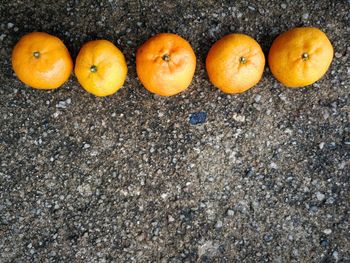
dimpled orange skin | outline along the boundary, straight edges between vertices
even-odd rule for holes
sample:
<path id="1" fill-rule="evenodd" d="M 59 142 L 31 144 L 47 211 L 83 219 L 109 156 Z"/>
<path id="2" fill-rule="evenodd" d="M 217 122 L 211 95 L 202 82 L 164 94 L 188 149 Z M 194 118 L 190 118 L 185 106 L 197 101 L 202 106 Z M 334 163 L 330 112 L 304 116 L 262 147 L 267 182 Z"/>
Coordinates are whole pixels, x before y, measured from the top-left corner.
<path id="1" fill-rule="evenodd" d="M 22 37 L 15 46 L 12 53 L 12 66 L 18 78 L 24 83 L 33 88 L 40 89 L 55 89 L 61 86 L 69 77 L 73 68 L 73 63 L 69 52 L 63 42 L 57 37 L 41 32 L 33 32 Z M 34 52 L 36 52 L 36 56 L 34 56 Z"/>
<path id="2" fill-rule="evenodd" d="M 163 96 L 173 96 L 187 89 L 193 78 L 196 66 L 196 59 L 195 54 L 190 44 L 184 39 L 176 34 L 166 33 L 161 33 L 154 36 L 148 40 L 138 49 L 136 57 L 136 65 L 138 77 L 146 89 L 153 93 Z"/>
<path id="3" fill-rule="evenodd" d="M 97 96 L 106 96 L 111 95 L 118 91 L 124 84 L 127 74 L 127 65 L 123 53 L 111 42 L 107 40 L 94 40 L 83 45 L 76 59 L 75 74 L 79 82 L 86 91 Z"/>
<path id="4" fill-rule="evenodd" d="M 327 71 L 333 59 L 333 47 L 326 35 L 320 30 L 316 28 L 304 27 L 299 28 L 295 28 L 281 34 L 274 40 L 269 52 L 268 60 L 270 69 L 275 78 L 288 87 L 303 87 L 312 84 L 320 79 Z M 303 53 L 307 54 L 307 58 L 303 58 Z"/>
<path id="5" fill-rule="evenodd" d="M 264 70 L 265 62 L 265 58 L 262 50 L 259 44 L 252 37 L 242 34 L 230 34 L 225 36 L 216 42 L 209 51 L 206 60 L 206 67 L 209 78 L 213 85 L 217 87 L 222 91 L 226 93 L 233 94 L 242 93 L 254 86 L 260 81 Z"/>

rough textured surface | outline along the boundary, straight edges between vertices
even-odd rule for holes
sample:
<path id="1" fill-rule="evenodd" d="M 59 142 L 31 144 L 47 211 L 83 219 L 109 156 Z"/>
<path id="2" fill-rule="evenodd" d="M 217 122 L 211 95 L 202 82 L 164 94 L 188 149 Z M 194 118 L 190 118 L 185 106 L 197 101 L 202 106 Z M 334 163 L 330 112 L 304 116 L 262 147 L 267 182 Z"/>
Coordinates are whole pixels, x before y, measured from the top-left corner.
<path id="1" fill-rule="evenodd" d="M 349 127 L 350 1 L 315 0 L 311 1 L 184 1 L 26 1 L 1 1 L 0 8 L 0 111 L 0 262 L 337 262 L 350 262 Z M 276 34 L 293 27 L 303 25 L 317 26 L 326 32 L 336 51 L 332 66 L 324 78 L 312 86 L 304 89 L 286 89 L 275 80 L 267 68 L 261 83 L 243 95 L 224 95 L 209 84 L 203 63 L 211 44 L 229 32 L 244 32 L 258 39 L 266 53 Z M 13 74 L 10 63 L 11 48 L 23 34 L 32 31 L 45 31 L 63 38 L 74 58 L 83 43 L 91 39 L 104 38 L 111 40 L 125 53 L 130 69 L 125 87 L 116 94 L 106 98 L 96 98 L 83 91 L 73 76 L 61 89 L 50 92 L 32 90 L 20 83 Z M 189 90 L 176 97 L 168 98 L 157 97 L 144 90 L 137 79 L 134 65 L 136 48 L 153 34 L 164 31 L 175 32 L 189 40 L 195 49 L 198 60 L 196 75 Z"/>

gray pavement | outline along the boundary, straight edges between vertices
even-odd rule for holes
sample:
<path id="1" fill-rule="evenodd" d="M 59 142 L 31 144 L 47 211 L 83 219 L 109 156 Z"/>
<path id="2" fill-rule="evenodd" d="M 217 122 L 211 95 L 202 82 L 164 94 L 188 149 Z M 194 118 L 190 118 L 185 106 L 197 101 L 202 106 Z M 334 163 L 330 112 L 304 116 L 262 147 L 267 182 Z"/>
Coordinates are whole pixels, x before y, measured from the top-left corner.
<path id="1" fill-rule="evenodd" d="M 350 70 L 350 2 L 345 0 L 283 1 L 112 1 L 40 1 L 0 0 L 0 262 L 288 262 L 350 262 L 350 196 L 349 192 L 350 150 L 349 100 Z M 312 86 L 301 89 L 286 89 L 273 78 L 267 67 L 260 83 L 243 95 L 225 95 L 211 85 L 206 75 L 204 61 L 210 46 L 226 33 L 239 32 L 249 34 L 262 44 L 265 55 L 277 34 L 296 26 L 316 26 L 325 31 L 334 46 L 335 56 L 331 67 L 324 78 Z M 58 36 L 65 42 L 74 58 L 83 42 L 104 37 L 114 42 L 124 52 L 128 62 L 129 72 L 125 86 L 112 97 L 98 98 L 86 93 L 73 77 L 57 91 L 39 91 L 30 89 L 17 80 L 11 68 L 10 57 L 12 48 L 22 35 L 33 31 L 44 31 Z M 198 65 L 192 85 L 187 91 L 175 97 L 163 98 L 147 93 L 137 79 L 135 69 L 135 50 L 148 38 L 158 32 L 175 32 L 189 40 L 196 52 Z"/>

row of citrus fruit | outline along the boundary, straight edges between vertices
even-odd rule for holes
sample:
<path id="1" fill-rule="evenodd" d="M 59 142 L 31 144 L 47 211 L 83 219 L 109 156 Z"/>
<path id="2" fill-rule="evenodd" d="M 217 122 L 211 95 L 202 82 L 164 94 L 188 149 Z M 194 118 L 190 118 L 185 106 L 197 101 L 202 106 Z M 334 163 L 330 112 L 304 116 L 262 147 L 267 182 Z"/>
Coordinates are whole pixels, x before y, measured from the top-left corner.
<path id="1" fill-rule="evenodd" d="M 303 27 L 293 29 L 283 33 L 274 40 L 270 49 L 268 57 L 269 66 L 272 73 L 281 83 L 288 87 L 301 87 L 309 85 L 320 79 L 327 71 L 332 61 L 333 55 L 333 48 L 327 36 L 318 28 Z M 163 33 L 150 37 L 138 50 L 136 56 L 136 64 L 137 74 L 144 87 L 151 92 L 164 96 L 172 96 L 186 89 L 191 83 L 196 67 L 196 56 L 190 44 L 183 38 L 175 34 Z M 260 81 L 265 67 L 265 57 L 260 45 L 252 38 L 243 34 L 229 34 L 217 41 L 210 49 L 206 59 L 206 68 L 210 81 L 225 93 L 241 93 L 251 88 Z M 73 64 L 70 54 L 62 41 L 56 37 L 43 32 L 33 32 L 22 37 L 14 48 L 12 55 L 13 69 L 20 80 L 31 87 L 39 89 L 54 89 L 60 87 L 69 77 L 73 69 Z M 123 86 L 127 75 L 127 67 L 124 55 L 114 44 L 106 40 L 95 40 L 84 44 L 76 59 L 74 72 L 79 82 L 86 91 L 98 96 L 106 96 L 114 93 Z"/>

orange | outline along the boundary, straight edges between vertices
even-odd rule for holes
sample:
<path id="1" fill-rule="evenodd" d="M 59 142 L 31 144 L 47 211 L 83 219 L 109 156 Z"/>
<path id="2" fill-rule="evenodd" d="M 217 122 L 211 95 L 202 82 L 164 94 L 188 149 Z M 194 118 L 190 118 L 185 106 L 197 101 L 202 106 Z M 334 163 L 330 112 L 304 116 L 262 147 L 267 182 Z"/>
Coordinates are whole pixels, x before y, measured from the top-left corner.
<path id="1" fill-rule="evenodd" d="M 221 90 L 226 93 L 242 93 L 254 86 L 260 81 L 264 70 L 265 62 L 265 58 L 262 50 L 259 44 L 252 38 L 244 34 L 229 34 L 217 41 L 210 49 L 206 59 L 206 67 L 209 78 L 212 83 Z"/>
<path id="2" fill-rule="evenodd" d="M 123 54 L 112 42 L 105 40 L 96 40 L 85 43 L 80 50 L 76 59 L 75 74 L 79 82 L 85 90 L 97 96 L 107 96 L 113 94 L 123 86 L 127 75 L 127 65 Z"/>
<path id="3" fill-rule="evenodd" d="M 32 32 L 22 37 L 15 46 L 12 53 L 12 62 L 13 68 L 18 78 L 24 83 L 33 88 L 40 89 L 55 89 L 61 86 L 69 77 L 73 68 L 73 63 L 69 52 L 63 42 L 57 37 L 41 32 Z"/>
<path id="4" fill-rule="evenodd" d="M 271 71 L 275 78 L 288 87 L 303 87 L 311 84 L 319 80 L 327 71 L 332 61 L 333 55 L 333 47 L 326 35 L 320 30 L 316 28 L 306 27 L 301 27 L 299 28 L 295 28 L 281 34 L 274 40 L 270 49 L 268 59 Z"/>
<path id="5" fill-rule="evenodd" d="M 138 50 L 136 56 L 136 66 L 139 79 L 146 89 L 153 93 L 163 96 L 171 96 L 179 93 L 188 88 L 192 80 L 196 66 L 196 59 L 195 54 L 190 44 L 184 39 L 176 34 L 166 33 L 162 33 L 154 36 L 145 42 Z"/>

